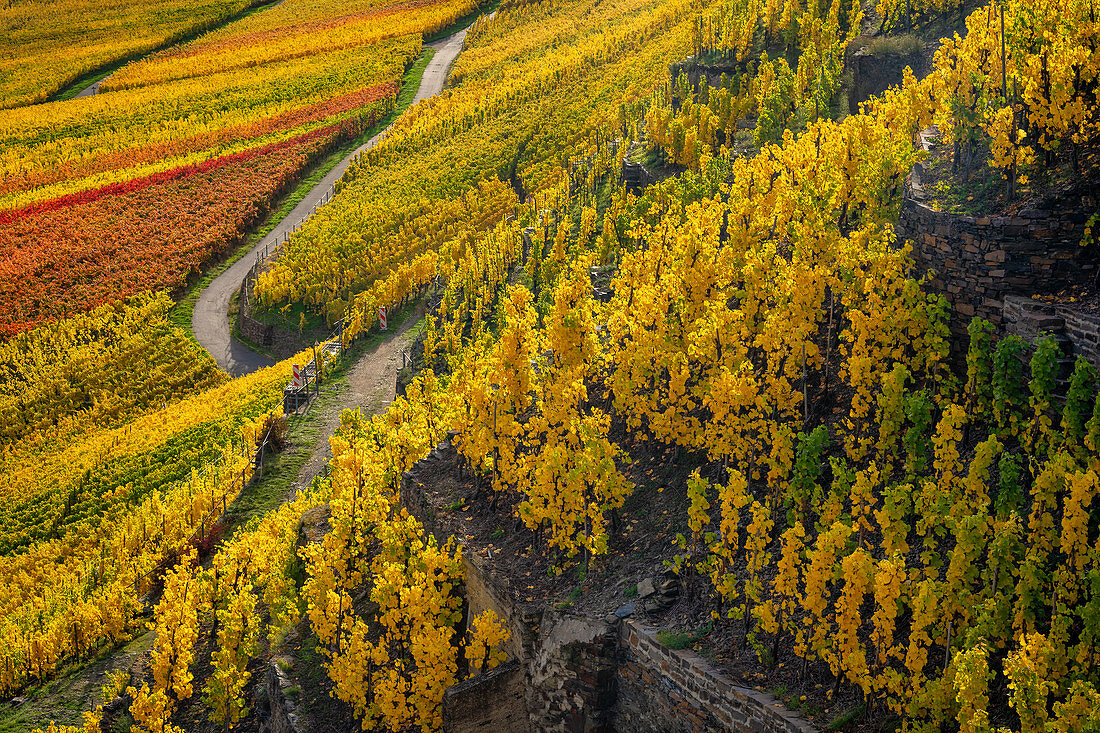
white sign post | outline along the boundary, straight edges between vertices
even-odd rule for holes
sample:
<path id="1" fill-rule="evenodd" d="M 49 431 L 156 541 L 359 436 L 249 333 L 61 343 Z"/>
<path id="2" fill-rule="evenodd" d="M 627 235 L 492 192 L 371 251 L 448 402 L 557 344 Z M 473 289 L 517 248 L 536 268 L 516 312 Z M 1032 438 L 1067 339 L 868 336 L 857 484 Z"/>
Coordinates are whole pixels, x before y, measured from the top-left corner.
<path id="1" fill-rule="evenodd" d="M 381 331 L 387 331 L 387 312 L 385 306 L 379 306 L 379 325 Z"/>

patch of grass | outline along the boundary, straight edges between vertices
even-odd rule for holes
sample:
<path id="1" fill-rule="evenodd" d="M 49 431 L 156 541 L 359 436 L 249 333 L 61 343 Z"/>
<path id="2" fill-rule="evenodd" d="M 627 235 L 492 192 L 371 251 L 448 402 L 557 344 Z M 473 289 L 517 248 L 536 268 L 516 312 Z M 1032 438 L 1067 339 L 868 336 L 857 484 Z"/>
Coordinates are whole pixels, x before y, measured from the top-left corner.
<path id="1" fill-rule="evenodd" d="M 709 622 L 695 631 L 661 630 L 657 632 L 656 638 L 659 643 L 668 648 L 674 650 L 680 650 L 688 648 L 699 642 L 713 630 L 713 623 Z"/>
<path id="2" fill-rule="evenodd" d="M 45 729 L 51 720 L 61 724 L 81 726 L 83 712 L 102 702 L 101 688 L 110 672 L 129 668 L 136 656 L 150 649 L 153 643 L 153 634 L 139 632 L 140 636 L 128 642 L 103 647 L 95 658 L 68 667 L 60 672 L 57 678 L 34 688 L 26 689 L 20 693 L 26 702 L 15 708 L 0 700 L 0 733 L 26 733 L 37 728 Z"/>
<path id="3" fill-rule="evenodd" d="M 504 529 L 498 526 L 494 532 L 490 535 L 490 539 L 498 539 L 504 537 L 506 533 Z"/>
<path id="4" fill-rule="evenodd" d="M 681 650 L 689 647 L 697 641 L 696 635 L 691 632 L 680 632 L 668 630 L 662 630 L 657 632 L 657 641 L 667 648 L 674 650 Z"/>
<path id="5" fill-rule="evenodd" d="M 129 715 L 128 711 L 123 711 L 113 722 L 110 729 L 111 733 L 130 733 L 131 727 L 134 723 L 133 718 Z"/>
<path id="6" fill-rule="evenodd" d="M 561 610 L 567 609 L 574 605 L 579 598 L 582 592 L 582 586 L 578 585 L 572 589 L 565 599 L 554 606 Z"/>
<path id="7" fill-rule="evenodd" d="M 46 102 L 59 101 L 67 101 L 75 98 L 81 91 L 121 69 L 125 65 L 146 55 L 145 52 L 129 56 L 105 66 L 100 67 L 77 78 L 61 91 L 47 99 Z"/>
<path id="8" fill-rule="evenodd" d="M 635 598 L 638 596 L 638 592 L 637 585 L 633 585 L 628 588 L 624 591 L 624 598 Z"/>
<path id="9" fill-rule="evenodd" d="M 906 56 L 918 54 L 923 50 L 924 45 L 920 38 L 912 34 L 904 34 L 895 36 L 882 36 L 874 38 L 864 47 L 867 53 L 874 56 Z"/>
<path id="10" fill-rule="evenodd" d="M 839 731 L 850 725 L 858 719 L 864 713 L 865 705 L 861 704 L 857 706 L 841 713 L 835 717 L 825 728 L 826 731 Z"/>
<path id="11" fill-rule="evenodd" d="M 302 643 L 297 655 L 304 665 L 298 667 L 305 671 L 306 678 L 311 685 L 318 686 L 326 680 L 325 664 L 326 660 L 323 656 L 319 641 L 312 634 L 306 642 Z"/>
<path id="12" fill-rule="evenodd" d="M 934 141 L 929 154 L 925 161 L 925 172 L 921 181 L 933 207 L 939 210 L 977 216 L 1002 211 L 1005 206 L 1006 181 L 1000 171 L 993 170 L 988 164 L 989 155 L 988 146 L 983 145 L 973 154 L 972 169 L 966 176 L 966 166 L 961 164 L 957 170 L 953 164 L 952 144 L 941 140 Z M 1019 195 L 1026 196 L 1029 190 L 1028 186 L 1021 184 L 1018 190 Z M 1032 173 L 1025 168 L 1020 173 Z"/>
<path id="13" fill-rule="evenodd" d="M 253 480 L 227 509 L 227 521 L 230 527 L 235 529 L 248 523 L 252 518 L 262 516 L 280 505 L 296 480 L 300 471 L 312 455 L 320 439 L 324 421 L 324 411 L 336 402 L 345 380 L 338 377 L 322 384 L 320 396 L 304 415 L 289 420 L 289 445 L 283 452 L 265 456 L 262 474 Z"/>
<path id="14" fill-rule="evenodd" d="M 459 499 L 444 506 L 447 511 L 453 511 L 462 508 L 465 504 L 465 499 Z"/>
<path id="15" fill-rule="evenodd" d="M 797 696 L 789 692 L 788 688 L 784 684 L 767 691 L 781 701 L 786 708 L 796 712 L 800 710 L 805 696 L 801 699 Z"/>
<path id="16" fill-rule="evenodd" d="M 254 518 L 262 516 L 281 504 L 304 466 L 313 454 L 321 438 L 325 411 L 337 402 L 347 383 L 347 371 L 365 351 L 375 348 L 388 334 L 375 332 L 354 342 L 340 357 L 322 379 L 319 397 L 303 415 L 289 417 L 288 422 L 289 446 L 282 452 L 266 456 L 262 473 L 254 479 L 227 509 L 226 518 L 230 530 L 234 531 Z M 413 313 L 417 306 L 414 302 L 401 311 L 392 319 L 395 328 Z"/>

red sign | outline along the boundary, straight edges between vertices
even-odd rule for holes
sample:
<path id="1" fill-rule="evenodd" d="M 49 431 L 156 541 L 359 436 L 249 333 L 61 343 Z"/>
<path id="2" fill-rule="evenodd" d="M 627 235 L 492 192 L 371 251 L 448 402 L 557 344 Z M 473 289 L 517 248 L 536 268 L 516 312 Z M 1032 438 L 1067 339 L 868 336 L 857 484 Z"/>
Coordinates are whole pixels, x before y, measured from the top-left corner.
<path id="1" fill-rule="evenodd" d="M 384 331 L 387 330 L 387 312 L 385 306 L 379 306 L 379 318 L 380 330 Z"/>
<path id="2" fill-rule="evenodd" d="M 301 367 L 297 364 L 293 364 L 293 374 L 292 387 L 298 388 L 302 386 L 301 377 Z"/>

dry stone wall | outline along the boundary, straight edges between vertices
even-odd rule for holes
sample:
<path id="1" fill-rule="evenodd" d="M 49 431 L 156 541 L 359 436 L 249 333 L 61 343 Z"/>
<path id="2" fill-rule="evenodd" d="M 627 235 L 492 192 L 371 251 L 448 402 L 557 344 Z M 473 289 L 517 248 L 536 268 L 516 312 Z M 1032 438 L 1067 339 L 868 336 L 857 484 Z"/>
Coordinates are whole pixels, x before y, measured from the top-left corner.
<path id="1" fill-rule="evenodd" d="M 524 696 L 526 671 L 517 660 L 511 660 L 485 674 L 456 684 L 446 691 L 443 702 L 444 715 L 447 722 L 447 730 L 453 733 L 525 733 L 533 730 L 527 711 Z"/>
<path id="2" fill-rule="evenodd" d="M 1019 335 L 1034 346 L 1041 334 L 1049 334 L 1067 339 L 1072 345 L 1074 354 L 1083 356 L 1100 367 L 1100 316 L 1082 309 L 1074 304 L 1048 303 L 1021 296 L 1010 296 L 1005 297 L 1003 313 L 1006 332 Z"/>
<path id="3" fill-rule="evenodd" d="M 238 326 L 240 334 L 254 343 L 264 346 L 270 346 L 274 340 L 274 325 L 266 324 L 244 313 L 238 315 Z"/>
<path id="4" fill-rule="evenodd" d="M 526 699 L 529 716 L 536 729 L 553 733 L 611 731 L 616 693 L 618 658 L 618 634 L 615 627 L 603 621 L 547 610 L 543 617 L 538 647 L 533 658 L 528 661 Z"/>
<path id="5" fill-rule="evenodd" d="M 769 694 L 736 685 L 704 658 L 689 650 L 671 650 L 658 643 L 654 630 L 625 619 L 620 625 L 621 651 L 618 678 L 619 683 L 614 730 L 629 733 L 645 730 L 659 730 L 671 733 L 718 730 L 753 731 L 757 733 L 809 733 L 815 730 L 808 722 L 786 709 Z"/>
<path id="6" fill-rule="evenodd" d="M 912 242 L 914 259 L 920 269 L 933 271 L 930 287 L 944 294 L 952 307 L 951 328 L 958 344 L 965 345 L 966 326 L 973 317 L 980 316 L 1001 328 L 1006 295 L 1056 292 L 1066 286 L 1082 282 L 1095 268 L 1081 242 L 1088 217 L 1080 199 L 1061 201 L 1056 207 L 1024 209 L 1014 216 L 976 217 L 935 210 L 928 202 L 921 181 L 924 172 L 919 165 L 914 169 L 901 206 L 898 237 Z"/>
<path id="7" fill-rule="evenodd" d="M 862 50 L 850 55 L 847 64 L 852 73 L 852 85 L 849 96 L 849 110 L 853 115 L 858 113 L 860 104 L 894 86 L 899 86 L 903 79 L 904 68 L 910 67 L 917 78 L 922 78 L 930 71 L 928 61 L 925 55 L 921 53 L 900 55 L 896 54 L 871 54 Z"/>

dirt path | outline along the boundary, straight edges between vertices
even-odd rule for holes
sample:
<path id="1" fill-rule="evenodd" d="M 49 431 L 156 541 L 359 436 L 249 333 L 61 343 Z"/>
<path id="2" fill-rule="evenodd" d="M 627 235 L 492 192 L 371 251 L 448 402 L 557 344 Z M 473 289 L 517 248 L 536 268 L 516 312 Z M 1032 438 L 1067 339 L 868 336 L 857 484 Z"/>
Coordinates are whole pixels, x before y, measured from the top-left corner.
<path id="1" fill-rule="evenodd" d="M 361 355 L 347 374 L 346 384 L 342 388 L 335 403 L 327 407 L 321 415 L 322 425 L 319 438 L 312 455 L 299 472 L 288 500 L 300 489 L 309 486 L 315 477 L 321 473 L 332 456 L 329 440 L 339 426 L 342 413 L 347 409 L 359 407 L 365 416 L 383 413 L 396 396 L 396 384 L 397 374 L 401 367 L 401 352 L 413 342 L 414 335 L 411 331 L 424 315 L 425 308 L 420 306 L 403 321 L 401 325 L 372 350 Z"/>
<path id="2" fill-rule="evenodd" d="M 312 216 L 355 157 L 361 152 L 371 148 L 387 134 L 388 128 L 373 137 L 334 167 L 280 223 L 249 252 L 214 280 L 200 295 L 193 312 L 192 331 L 199 343 L 208 350 L 222 369 L 234 376 L 241 376 L 272 364 L 270 360 L 252 351 L 232 337 L 228 317 L 228 310 L 231 297 L 240 287 L 244 278 L 255 261 L 257 254 L 266 249 L 271 249 L 299 224 Z M 442 91 L 449 69 L 462 50 L 467 28 L 428 46 L 436 50 L 424 73 L 414 101 L 419 101 L 433 96 Z"/>

